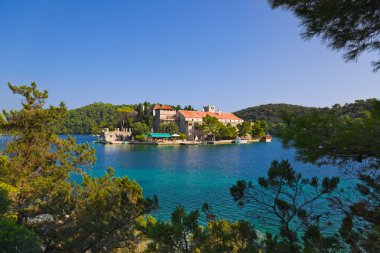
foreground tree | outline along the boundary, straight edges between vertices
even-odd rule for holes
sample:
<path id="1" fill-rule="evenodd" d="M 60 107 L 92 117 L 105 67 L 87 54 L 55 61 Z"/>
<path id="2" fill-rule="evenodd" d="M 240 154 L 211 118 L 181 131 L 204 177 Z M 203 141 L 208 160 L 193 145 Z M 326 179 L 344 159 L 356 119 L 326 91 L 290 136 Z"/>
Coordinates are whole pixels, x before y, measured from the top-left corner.
<path id="1" fill-rule="evenodd" d="M 22 109 L 18 111 L 5 112 L 7 122 L 1 126 L 2 128 L 17 135 L 8 145 L 5 151 L 5 158 L 1 164 L 0 173 L 1 181 L 13 187 L 18 190 L 13 194 L 14 207 L 18 217 L 18 224 L 28 224 L 29 219 L 45 213 L 47 207 L 62 190 L 66 188 L 70 172 L 79 172 L 79 166 L 91 165 L 95 161 L 94 152 L 88 144 L 76 145 L 75 140 L 71 138 L 65 139 L 61 139 L 55 134 L 61 120 L 65 117 L 66 107 L 62 102 L 59 107 L 50 106 L 47 110 L 43 108 L 48 95 L 47 91 L 41 92 L 37 89 L 37 85 L 33 82 L 31 86 L 21 86 L 19 87 L 9 84 L 10 89 L 15 93 L 23 96 Z"/>
<path id="2" fill-rule="evenodd" d="M 200 215 L 199 211 L 194 211 L 186 214 L 184 207 L 178 207 L 173 211 L 170 222 L 156 221 L 147 222 L 146 231 L 148 237 L 153 240 L 149 243 L 148 250 L 150 252 L 162 252 L 173 253 L 177 252 L 186 253 L 196 252 L 204 242 L 205 236 L 204 232 L 199 225 L 198 222 Z"/>
<path id="3" fill-rule="evenodd" d="M 305 1 L 283 0 L 268 0 L 272 8 L 283 8 L 292 11 L 301 21 L 301 25 L 306 29 L 302 34 L 303 38 L 308 39 L 315 37 L 320 37 L 330 47 L 335 50 L 345 50 L 344 59 L 347 61 L 355 60 L 361 53 L 373 51 L 379 52 L 380 48 L 380 4 L 378 0 L 351 0 L 331 1 L 321 0 Z M 372 62 L 374 71 L 380 70 L 380 60 Z"/>
<path id="4" fill-rule="evenodd" d="M 245 221 L 237 221 L 233 222 L 223 219 L 219 220 L 212 220 L 208 222 L 206 231 L 207 239 L 204 245 L 203 250 L 204 252 L 217 253 L 252 253 L 259 252 L 260 247 L 259 246 L 258 237 L 256 231 L 253 226 L 249 222 Z"/>
<path id="5" fill-rule="evenodd" d="M 334 206 L 343 212 L 345 216 L 341 230 L 342 236 L 353 252 L 375 252 L 380 251 L 380 178 L 379 174 L 380 162 L 380 103 L 373 100 L 373 110 L 363 113 L 364 117 L 353 119 L 347 115 L 343 115 L 338 112 L 321 112 L 302 117 L 294 117 L 288 120 L 286 128 L 280 133 L 285 145 L 297 148 L 299 159 L 317 164 L 332 164 L 340 166 L 344 172 L 358 177 L 355 189 L 348 188 L 341 194 L 331 199 Z"/>
<path id="6" fill-rule="evenodd" d="M 184 207 L 177 207 L 172 214 L 171 221 L 167 222 L 157 221 L 150 219 L 145 226 L 147 237 L 151 240 L 148 246 L 148 252 L 179 252 L 190 253 L 197 252 L 220 253 L 254 253 L 259 251 L 257 236 L 255 229 L 249 222 L 243 221 L 239 221 L 233 222 L 222 219 L 209 219 L 206 227 L 202 227 L 199 223 L 200 214 L 198 210 L 186 213 Z"/>
<path id="7" fill-rule="evenodd" d="M 138 219 L 157 207 L 157 198 L 147 199 L 143 198 L 141 187 L 134 181 L 130 181 L 127 177 L 121 178 L 114 177 L 113 169 L 109 169 L 106 175 L 100 178 L 93 178 L 83 174 L 83 182 L 79 185 L 73 185 L 72 193 L 73 191 L 72 199 L 65 202 L 63 206 L 64 212 L 57 213 L 59 219 L 56 219 L 54 225 L 49 228 L 45 227 L 40 228 L 41 232 L 48 233 L 50 243 L 46 247 L 46 251 L 57 251 L 62 250 L 76 252 L 84 252 L 88 251 L 95 252 L 108 251 L 120 248 L 134 252 L 139 244 L 142 240 L 141 234 L 137 229 L 139 224 Z"/>
<path id="8" fill-rule="evenodd" d="M 47 91 L 42 92 L 38 90 L 37 84 L 33 83 L 29 86 L 14 86 L 9 83 L 9 88 L 16 94 L 23 95 L 22 110 L 16 111 L 4 112 L 6 120 L 1 124 L 1 128 L 14 134 L 13 141 L 9 143 L 0 159 L 0 184 L 12 189 L 10 208 L 9 212 L 15 214 L 17 225 L 33 230 L 39 235 L 46 252 L 61 251 L 72 251 L 92 249 L 94 251 L 133 246 L 132 241 L 139 239 L 134 231 L 136 218 L 147 213 L 156 207 L 156 200 L 143 199 L 140 187 L 134 182 L 130 182 L 127 178 L 115 179 L 111 170 L 104 178 L 94 179 L 84 174 L 83 170 L 91 167 L 95 161 L 94 150 L 87 144 L 77 144 L 73 138 L 61 139 L 56 134 L 62 120 L 66 114 L 66 107 L 62 102 L 59 107 L 50 106 L 48 109 L 44 107 L 48 95 Z M 73 180 L 72 175 L 83 184 L 76 184 Z"/>
<path id="9" fill-rule="evenodd" d="M 273 161 L 267 173 L 267 178 L 260 177 L 256 184 L 242 180 L 237 182 L 230 190 L 232 196 L 239 206 L 250 206 L 251 208 L 249 215 L 264 222 L 268 225 L 279 227 L 279 234 L 282 240 L 278 242 L 276 236 L 274 239 L 270 236 L 267 237 L 267 246 L 273 250 L 279 245 L 286 248 L 290 252 L 298 252 L 301 247 L 298 241 L 298 234 L 302 233 L 306 236 L 311 233 L 311 229 L 315 230 L 320 233 L 321 218 L 327 216 L 328 212 L 324 212 L 315 207 L 321 205 L 321 199 L 325 196 L 330 194 L 336 189 L 339 182 L 339 178 L 329 178 L 325 177 L 321 182 L 316 178 L 307 179 L 303 178 L 300 173 L 296 173 L 291 166 L 288 161 Z M 328 238 L 332 243 L 328 246 L 334 248 L 337 241 L 332 238 Z M 328 226 L 331 224 L 327 222 L 323 226 Z"/>
<path id="10" fill-rule="evenodd" d="M 16 224 L 16 220 L 11 218 L 9 214 L 10 206 L 12 202 L 8 195 L 9 194 L 6 190 L 2 189 L 7 187 L 5 185 L 1 185 L 0 190 L 0 252 L 8 253 L 19 252 L 33 253 L 38 252 L 42 252 L 40 245 L 40 241 L 38 237 L 31 231 L 27 229 L 21 225 Z"/>

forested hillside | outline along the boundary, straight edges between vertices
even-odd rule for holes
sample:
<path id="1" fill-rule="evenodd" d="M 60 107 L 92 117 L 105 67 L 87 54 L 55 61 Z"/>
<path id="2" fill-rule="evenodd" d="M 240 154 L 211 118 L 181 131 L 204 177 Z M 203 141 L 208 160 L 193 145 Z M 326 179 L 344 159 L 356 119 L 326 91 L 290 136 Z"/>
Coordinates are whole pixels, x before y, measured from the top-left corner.
<path id="1" fill-rule="evenodd" d="M 98 103 L 94 103 L 80 108 L 69 110 L 66 118 L 62 126 L 61 131 L 63 133 L 88 134 L 87 133 L 97 132 L 103 127 L 114 127 L 117 123 L 117 116 L 116 112 L 117 106 L 110 104 Z"/>
<path id="2" fill-rule="evenodd" d="M 279 103 L 281 104 L 269 104 L 252 107 L 240 110 L 234 113 L 239 117 L 247 121 L 265 120 L 269 123 L 273 123 L 277 124 L 282 122 L 282 115 L 286 113 L 287 114 L 305 114 L 319 109 L 312 107 L 308 107 L 296 105 Z"/>
<path id="3" fill-rule="evenodd" d="M 333 110 L 340 112 L 342 114 L 347 114 L 354 118 L 358 117 L 363 116 L 363 112 L 370 110 L 372 107 L 374 99 L 368 99 L 366 100 L 356 100 L 355 103 L 347 103 L 342 106 L 338 104 L 333 105 L 331 108 L 323 108 L 309 107 L 297 105 L 287 104 L 279 103 L 281 104 L 269 104 L 246 108 L 235 112 L 237 116 L 247 121 L 265 120 L 271 124 L 277 124 L 283 122 L 282 117 L 285 115 L 306 115 L 306 114 L 314 111 Z"/>
<path id="4" fill-rule="evenodd" d="M 113 105 L 113 104 L 97 102 L 97 103 L 90 104 L 80 108 L 69 110 L 63 124 L 60 129 L 60 133 L 81 134 L 100 133 L 103 128 L 108 128 L 112 129 L 123 126 L 126 127 L 131 127 L 131 123 L 136 122 L 140 122 L 146 124 L 150 129 L 152 126 L 152 122 L 151 107 L 157 103 L 144 102 L 144 103 L 125 105 L 127 104 L 119 105 Z M 126 114 L 122 112 L 126 107 L 133 111 L 129 117 L 131 122 L 126 122 Z M 177 109 L 194 110 L 194 109 L 190 104 L 183 107 L 180 105 L 172 106 Z"/>

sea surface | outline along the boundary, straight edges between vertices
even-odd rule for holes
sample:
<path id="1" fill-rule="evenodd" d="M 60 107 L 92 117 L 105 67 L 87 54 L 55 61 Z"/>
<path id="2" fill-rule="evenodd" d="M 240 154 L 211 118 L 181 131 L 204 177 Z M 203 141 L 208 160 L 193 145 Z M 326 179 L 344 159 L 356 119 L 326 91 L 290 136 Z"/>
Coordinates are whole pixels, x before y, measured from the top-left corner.
<path id="1" fill-rule="evenodd" d="M 242 179 L 256 181 L 258 177 L 265 176 L 270 165 L 273 160 L 289 160 L 296 171 L 301 172 L 304 177 L 343 176 L 338 168 L 331 166 L 324 166 L 320 167 L 304 163 L 296 160 L 296 151 L 292 148 L 286 149 L 282 146 L 281 141 L 276 138 L 270 143 L 186 146 L 147 146 L 122 144 L 104 145 L 92 142 L 97 138 L 85 135 L 76 135 L 77 143 L 89 142 L 95 150 L 97 159 L 96 165 L 87 172 L 95 176 L 103 176 L 109 166 L 114 168 L 116 176 L 120 177 L 127 176 L 131 179 L 136 180 L 142 187 L 144 196 L 158 195 L 160 209 L 152 215 L 159 219 L 168 220 L 172 211 L 178 206 L 184 206 L 189 211 L 201 208 L 204 203 L 209 203 L 219 217 L 234 220 L 248 219 L 254 222 L 256 227 L 261 231 L 273 232 L 275 228 L 247 216 L 247 212 L 252 209 L 238 207 L 230 195 L 229 189 L 236 181 Z M 351 183 L 353 179 L 343 177 L 342 182 L 343 186 Z M 327 206 L 326 200 L 318 207 L 323 208 Z M 340 220 L 341 216 L 337 214 L 332 220 Z"/>

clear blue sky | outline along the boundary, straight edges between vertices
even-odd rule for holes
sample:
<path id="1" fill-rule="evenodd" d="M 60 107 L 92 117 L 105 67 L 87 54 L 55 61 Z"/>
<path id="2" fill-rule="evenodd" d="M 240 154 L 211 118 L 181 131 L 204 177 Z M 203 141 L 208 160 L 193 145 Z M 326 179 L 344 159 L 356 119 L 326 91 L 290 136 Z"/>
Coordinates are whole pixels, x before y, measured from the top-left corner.
<path id="1" fill-rule="evenodd" d="M 335 103 L 352 102 L 356 99 L 379 98 L 380 90 L 380 73 L 374 74 L 371 70 L 370 61 L 376 59 L 377 55 L 364 55 L 355 63 L 345 63 L 340 53 L 326 48 L 319 40 L 303 41 L 299 35 L 301 29 L 291 13 L 278 10 L 272 11 L 265 0 L 193 0 L 189 1 L 175 0 L 102 1 L 88 0 L 38 0 L 28 1 L 0 0 L 0 108 L 17 108 L 20 98 L 12 96 L 5 83 L 27 84 L 34 80 L 40 87 L 49 91 L 51 104 L 57 104 L 63 100 L 71 109 L 97 101 L 118 104 L 146 101 L 185 105 L 190 104 L 197 108 L 206 104 L 214 104 L 223 111 L 231 111 L 260 104 L 281 102 L 313 106 L 330 106 Z"/>

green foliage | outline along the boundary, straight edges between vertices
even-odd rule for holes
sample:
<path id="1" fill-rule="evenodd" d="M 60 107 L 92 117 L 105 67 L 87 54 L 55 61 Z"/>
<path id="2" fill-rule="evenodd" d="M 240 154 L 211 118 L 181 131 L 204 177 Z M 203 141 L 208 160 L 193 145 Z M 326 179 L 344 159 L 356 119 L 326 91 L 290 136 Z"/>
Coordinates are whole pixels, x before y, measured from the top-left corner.
<path id="1" fill-rule="evenodd" d="M 28 253 L 33 253 L 42 252 L 40 241 L 38 237 L 34 233 L 23 226 L 16 224 L 13 220 L 5 219 L 0 219 L 0 251 L 4 253 L 13 253 L 17 252 Z"/>
<path id="2" fill-rule="evenodd" d="M 100 133 L 103 128 L 108 128 L 116 126 L 118 122 L 117 106 L 109 104 L 99 103 L 94 103 L 77 109 L 69 110 L 60 128 L 60 133 L 81 134 Z"/>
<path id="3" fill-rule="evenodd" d="M 164 133 L 177 134 L 179 133 L 179 129 L 177 124 L 174 122 L 171 122 L 167 123 L 161 123 L 159 126 L 159 132 Z"/>
<path id="4" fill-rule="evenodd" d="M 13 201 L 8 197 L 8 192 L 0 188 L 0 252 L 8 253 L 19 252 L 28 252 L 32 253 L 37 252 L 42 252 L 40 245 L 40 241 L 38 237 L 31 231 L 22 226 L 16 224 L 14 219 L 9 218 L 12 216 L 6 215 Z"/>
<path id="5" fill-rule="evenodd" d="M 203 122 L 202 124 L 198 126 L 198 128 L 203 134 L 207 138 L 211 138 L 212 140 L 219 139 L 233 139 L 237 137 L 237 129 L 236 127 L 231 125 L 231 124 L 224 125 L 220 122 L 218 118 L 207 115 L 203 118 Z"/>
<path id="6" fill-rule="evenodd" d="M 317 108 L 307 107 L 295 105 L 285 104 L 266 104 L 268 105 L 263 105 L 251 107 L 234 112 L 235 115 L 245 120 L 245 121 L 249 121 L 253 122 L 259 120 L 265 120 L 271 124 L 284 123 L 282 118 L 283 114 L 298 115 L 303 115 L 311 111 L 317 110 Z"/>
<path id="7" fill-rule="evenodd" d="M 2 127 L 1 126 L 5 124 L 6 122 L 6 120 L 5 120 L 3 115 L 0 113 L 0 133 L 1 133 Z"/>
<path id="8" fill-rule="evenodd" d="M 268 123 L 266 121 L 262 120 L 263 121 L 257 120 L 253 123 L 253 124 L 251 132 L 252 137 L 257 138 L 259 138 L 265 135 L 269 129 Z"/>
<path id="9" fill-rule="evenodd" d="M 0 188 L 0 217 L 2 217 L 8 210 L 10 204 L 12 203 L 10 197 L 9 199 L 8 192 L 5 190 Z"/>
<path id="10" fill-rule="evenodd" d="M 272 234 L 268 233 L 267 233 L 263 243 L 264 252 L 286 253 L 292 252 L 293 253 L 298 253 L 302 252 L 300 245 L 296 242 L 294 241 L 282 240 L 277 236 L 273 236 Z"/>
<path id="11" fill-rule="evenodd" d="M 184 207 L 177 207 L 172 214 L 170 222 L 156 221 L 158 222 L 148 222 L 146 229 L 147 237 L 153 240 L 149 242 L 148 248 L 148 252 L 182 252 L 186 253 L 195 252 L 202 244 L 205 238 L 205 234 L 201 227 L 198 224 L 198 220 L 200 216 L 199 211 L 193 211 L 186 215 Z"/>
<path id="12" fill-rule="evenodd" d="M 365 159 L 380 157 L 380 126 L 377 105 L 371 112 L 367 112 L 362 118 L 353 118 L 348 115 L 334 111 L 315 112 L 304 116 L 295 116 L 289 119 L 287 126 L 279 133 L 285 145 L 294 145 L 298 151 L 299 158 L 305 161 L 316 163 L 343 163 L 349 161 L 354 161 L 361 162 Z"/>
<path id="13" fill-rule="evenodd" d="M 22 246 L 24 242 L 28 242 L 29 249 L 33 250 L 36 241 L 39 246 L 43 246 L 45 252 L 75 252 L 80 251 L 85 252 L 89 250 L 93 252 L 106 251 L 122 247 L 132 251 L 140 239 L 139 234 L 135 229 L 137 220 L 142 216 L 148 213 L 158 205 L 155 197 L 151 200 L 142 197 L 142 189 L 136 182 L 132 182 L 127 178 L 115 178 L 111 169 L 103 178 L 93 178 L 83 173 L 83 169 L 90 168 L 95 161 L 94 150 L 87 144 L 76 144 L 75 139 L 70 136 L 66 139 L 59 139 L 57 135 L 58 127 L 65 118 L 66 108 L 63 103 L 58 107 L 44 108 L 47 92 L 39 92 L 36 85 L 18 87 L 9 84 L 10 89 L 15 93 L 24 96 L 23 108 L 19 111 L 4 112 L 7 122 L 1 127 L 18 135 L 16 136 L 4 151 L 5 156 L 0 156 L 0 188 L 11 190 L 11 199 L 12 203 L 7 211 L 17 217 L 16 225 L 6 221 L 0 223 L 2 233 L 0 240 L 11 242 Z M 70 174 L 74 174 L 83 180 L 81 184 L 76 184 L 70 179 Z M 35 240 L 32 230 L 39 236 L 40 240 Z M 5 204 L 4 197 L 0 202 Z"/>
<path id="14" fill-rule="evenodd" d="M 219 220 L 213 220 L 207 223 L 207 240 L 204 247 L 204 252 L 210 252 L 220 253 L 224 252 L 233 253 L 248 253 L 259 252 L 258 239 L 256 232 L 254 228 L 249 222 L 245 221 L 239 221 L 233 222 L 223 219 Z"/>
<path id="15" fill-rule="evenodd" d="M 244 121 L 244 122 L 237 124 L 238 134 L 239 137 L 246 137 L 247 135 L 251 135 L 252 127 L 252 123 L 247 121 Z"/>
<path id="16" fill-rule="evenodd" d="M 15 210 L 18 214 L 18 224 L 24 223 L 29 219 L 44 211 L 61 189 L 65 187 L 69 178 L 69 172 L 79 171 L 79 166 L 94 162 L 95 161 L 94 150 L 90 149 L 88 144 L 76 145 L 75 140 L 69 137 L 67 140 L 59 139 L 55 133 L 57 127 L 64 118 L 66 113 L 66 109 L 63 103 L 58 107 L 51 106 L 47 109 L 43 108 L 47 95 L 46 91 L 42 93 L 37 90 L 36 85 L 18 87 L 8 84 L 14 93 L 23 95 L 25 99 L 23 107 L 20 111 L 11 111 L 8 115 L 8 122 L 4 127 L 14 132 L 18 135 L 6 149 L 5 154 L 12 158 L 7 162 L 7 166 L 0 168 L 1 181 L 14 187 L 18 191 L 13 196 L 14 205 Z"/>
<path id="17" fill-rule="evenodd" d="M 183 133 L 180 132 L 179 135 L 181 136 L 179 138 L 183 140 L 187 139 L 187 135 Z"/>
<path id="18" fill-rule="evenodd" d="M 177 106 L 171 105 L 171 107 L 172 107 L 176 110 L 182 110 L 195 111 L 195 110 L 191 105 L 187 105 L 182 108 L 182 106 L 180 105 L 175 105 Z"/>
<path id="19" fill-rule="evenodd" d="M 134 138 L 135 140 L 140 141 L 145 141 L 147 138 L 143 135 L 136 135 Z"/>
<path id="20" fill-rule="evenodd" d="M 144 123 L 138 122 L 136 122 L 132 124 L 132 134 L 133 136 L 142 135 L 147 135 L 151 132 L 149 127 Z"/>
<path id="21" fill-rule="evenodd" d="M 322 235 L 320 227 L 317 225 L 311 225 L 309 226 L 308 226 L 302 238 L 304 243 L 303 248 L 304 246 L 304 248 L 303 252 L 308 253 L 331 252 L 339 252 L 343 247 L 336 236 L 324 236 Z"/>
<path id="22" fill-rule="evenodd" d="M 321 182 L 316 178 L 307 179 L 303 178 L 300 173 L 296 173 L 291 166 L 288 161 L 273 161 L 267 173 L 267 178 L 260 177 L 256 184 L 242 180 L 238 181 L 230 190 L 231 195 L 238 205 L 243 207 L 250 206 L 254 217 L 262 220 L 266 224 L 272 224 L 279 227 L 281 241 L 292 247 L 296 248 L 300 247 L 297 234 L 303 232 L 305 238 L 310 240 L 311 228 L 314 234 L 318 232 L 321 217 L 326 217 L 328 212 L 314 212 L 314 205 L 322 205 L 317 201 L 325 196 L 330 194 L 336 189 L 339 182 L 338 178 L 329 178 L 325 177 Z M 270 240 L 270 245 L 276 248 L 277 241 Z M 331 240 L 332 244 L 328 244 L 328 247 L 335 247 L 335 241 Z M 330 238 L 324 238 L 320 237 L 319 239 L 330 242 Z M 327 222 L 325 226 L 331 225 Z"/>
<path id="23" fill-rule="evenodd" d="M 346 104 L 342 106 L 338 104 L 335 105 L 331 108 L 322 108 L 308 107 L 296 105 L 286 104 L 270 104 L 251 107 L 237 111 L 238 112 L 233 113 L 246 121 L 250 121 L 253 122 L 257 120 L 263 120 L 267 121 L 269 125 L 283 124 L 287 123 L 287 119 L 291 118 L 294 116 L 302 117 L 314 112 L 321 112 L 332 111 L 344 115 L 348 114 L 353 118 L 364 117 L 364 112 L 372 109 L 374 99 L 368 99 L 366 100 L 358 100 L 354 103 Z"/>
<path id="24" fill-rule="evenodd" d="M 297 149 L 298 159 L 318 164 L 332 164 L 340 166 L 345 172 L 357 176 L 358 182 L 355 189 L 346 188 L 340 195 L 331 198 L 331 204 L 343 212 L 346 216 L 343 220 L 340 234 L 353 252 L 360 252 L 364 250 L 368 252 L 376 252 L 380 250 L 380 220 L 374 217 L 380 217 L 380 178 L 378 174 L 380 163 L 380 102 L 371 99 L 372 110 L 362 113 L 362 118 L 353 118 L 343 113 L 337 105 L 333 111 L 320 112 L 301 117 L 290 117 L 286 127 L 279 133 L 286 146 L 293 146 Z M 361 105 L 370 101 L 358 101 L 354 104 Z M 354 201 L 352 195 L 356 196 Z"/>
<path id="25" fill-rule="evenodd" d="M 234 126 L 230 125 L 232 124 L 223 125 L 222 123 L 219 127 L 217 134 L 217 138 L 220 139 L 225 139 L 229 140 L 234 139 L 237 137 L 237 128 Z"/>
<path id="26" fill-rule="evenodd" d="M 379 27 L 380 23 L 379 2 L 376 0 L 364 0 L 318 1 L 305 1 L 283 0 L 268 0 L 273 8 L 283 8 L 291 11 L 301 20 L 301 24 L 305 29 L 302 33 L 303 39 L 310 39 L 314 37 L 320 38 L 330 47 L 335 50 L 345 50 L 344 57 L 346 61 L 356 60 L 359 55 L 365 52 L 375 51 L 379 52 L 380 48 L 379 39 L 380 41 L 380 31 Z M 374 71 L 380 69 L 380 61 L 373 62 Z"/>
<path id="27" fill-rule="evenodd" d="M 196 110 L 190 105 L 188 105 L 184 107 L 183 110 L 194 111 Z"/>
<path id="28" fill-rule="evenodd" d="M 119 120 L 121 128 L 125 128 L 126 127 L 130 128 L 131 127 L 136 113 L 134 108 L 130 106 L 124 106 L 117 109 L 117 113 L 119 114 Z"/>
<path id="29" fill-rule="evenodd" d="M 148 221 L 144 229 L 149 240 L 148 248 L 147 252 L 183 252 L 187 253 L 198 252 L 221 253 L 231 253 L 258 252 L 258 240 L 256 232 L 250 223 L 243 221 L 232 222 L 224 220 L 213 220 L 209 221 L 206 227 L 199 226 L 199 220 L 200 214 L 198 210 L 191 212 L 187 214 L 183 207 L 177 207 L 173 212 L 170 222 L 157 221 L 153 220 Z"/>
<path id="30" fill-rule="evenodd" d="M 137 107 L 136 112 L 137 110 L 136 120 L 134 121 L 143 123 L 148 126 L 149 129 L 152 128 L 153 124 L 153 117 L 151 113 L 151 110 L 152 106 L 149 102 L 145 102 L 137 105 Z"/>
<path id="31" fill-rule="evenodd" d="M 135 181 L 131 181 L 126 177 L 120 178 L 114 177 L 114 173 L 113 169 L 109 169 L 106 175 L 100 178 L 92 178 L 83 173 L 83 181 L 81 185 L 74 185 L 73 191 L 76 193 L 65 205 L 64 216 L 60 216 L 59 220 L 53 230 L 48 233 L 54 237 L 49 238 L 55 243 L 48 246 L 53 250 L 60 250 L 82 252 L 90 250 L 93 252 L 99 252 L 105 249 L 109 251 L 118 248 L 122 248 L 134 251 L 139 243 L 139 238 L 141 235 L 137 233 L 138 218 L 148 213 L 157 207 L 157 198 L 145 199 L 142 195 L 142 189 Z"/>
<path id="32" fill-rule="evenodd" d="M 219 129 L 224 125 L 220 122 L 219 122 L 218 118 L 207 115 L 203 118 L 203 124 L 199 125 L 199 130 L 201 130 L 202 131 L 204 135 L 209 136 L 213 139 L 217 136 Z"/>

